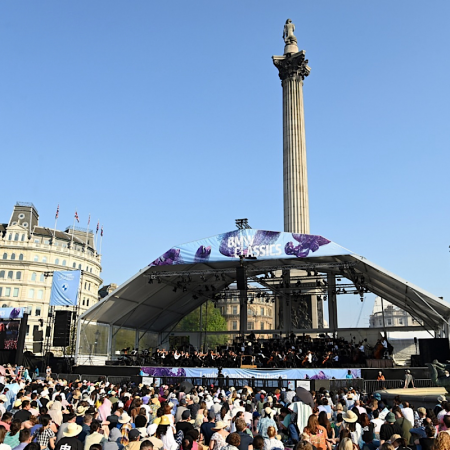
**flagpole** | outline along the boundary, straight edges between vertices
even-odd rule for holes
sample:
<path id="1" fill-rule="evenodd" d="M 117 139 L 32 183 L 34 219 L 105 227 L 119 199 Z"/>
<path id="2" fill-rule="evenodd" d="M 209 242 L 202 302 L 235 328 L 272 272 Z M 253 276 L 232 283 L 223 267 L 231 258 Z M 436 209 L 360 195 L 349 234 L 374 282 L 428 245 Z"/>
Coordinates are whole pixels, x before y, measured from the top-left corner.
<path id="1" fill-rule="evenodd" d="M 58 203 L 57 211 L 55 217 L 55 223 L 53 237 L 55 240 L 56 233 L 57 223 L 59 215 L 59 205 Z"/>
<path id="2" fill-rule="evenodd" d="M 90 214 L 89 212 L 88 225 L 86 231 L 86 251 L 87 253 L 88 241 L 88 233 L 90 221 Z"/>
<path id="3" fill-rule="evenodd" d="M 99 219 L 97 225 L 96 229 L 95 244 L 95 248 L 98 254 L 97 247 L 98 239 L 99 223 Z"/>
<path id="4" fill-rule="evenodd" d="M 71 242 L 71 248 L 73 248 L 73 244 L 74 230 L 76 217 L 77 213 L 77 209 L 76 208 L 76 212 L 74 216 L 73 223 L 72 231 Z"/>
<path id="5" fill-rule="evenodd" d="M 103 238 L 103 225 L 101 231 L 100 243 L 100 247 L 99 251 L 100 249 L 99 254 L 101 255 L 102 240 Z"/>

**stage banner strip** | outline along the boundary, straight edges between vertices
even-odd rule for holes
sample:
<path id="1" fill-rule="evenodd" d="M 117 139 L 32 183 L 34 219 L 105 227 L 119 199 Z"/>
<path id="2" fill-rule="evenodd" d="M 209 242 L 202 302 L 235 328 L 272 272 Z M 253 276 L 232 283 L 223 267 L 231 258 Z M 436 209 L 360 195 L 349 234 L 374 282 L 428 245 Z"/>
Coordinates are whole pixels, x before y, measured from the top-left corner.
<path id="1" fill-rule="evenodd" d="M 53 279 L 50 300 L 50 306 L 76 306 L 78 297 L 79 286 L 81 274 L 80 269 L 75 271 L 57 271 L 53 272 Z"/>
<path id="2" fill-rule="evenodd" d="M 0 319 L 22 319 L 23 317 L 24 312 L 23 308 L 11 307 L 3 307 L 5 308 L 0 308 Z"/>
<path id="3" fill-rule="evenodd" d="M 349 369 L 254 369 L 244 369 L 224 368 L 221 373 L 226 377 L 233 378 L 250 379 L 254 377 L 256 379 L 288 379 L 315 379 L 319 380 L 338 379 L 346 379 Z M 218 377 L 218 369 L 214 368 L 206 368 L 154 367 L 141 367 L 140 376 L 165 377 L 178 377 L 199 378 L 203 377 L 210 378 Z M 352 378 L 361 378 L 361 369 L 351 369 Z"/>

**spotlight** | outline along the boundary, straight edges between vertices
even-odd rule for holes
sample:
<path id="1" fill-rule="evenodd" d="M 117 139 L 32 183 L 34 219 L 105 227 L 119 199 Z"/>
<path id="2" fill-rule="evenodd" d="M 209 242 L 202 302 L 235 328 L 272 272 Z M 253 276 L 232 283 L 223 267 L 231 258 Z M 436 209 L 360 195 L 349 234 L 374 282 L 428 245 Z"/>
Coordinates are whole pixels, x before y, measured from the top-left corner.
<path id="1" fill-rule="evenodd" d="M 314 269 L 314 276 L 318 276 L 318 274 L 317 270 Z"/>
<path id="2" fill-rule="evenodd" d="M 217 274 L 215 274 L 215 278 L 217 282 L 220 278 L 221 277 Z"/>
<path id="3" fill-rule="evenodd" d="M 261 294 L 259 291 L 256 296 L 257 298 L 261 298 Z"/>
<path id="4" fill-rule="evenodd" d="M 209 287 L 207 285 L 203 286 L 205 287 L 205 291 L 209 291 Z"/>
<path id="5" fill-rule="evenodd" d="M 327 301 L 327 297 L 326 294 L 323 298 L 324 301 Z"/>
<path id="6" fill-rule="evenodd" d="M 161 278 L 159 277 L 157 277 L 158 284 L 161 284 Z"/>
<path id="7" fill-rule="evenodd" d="M 345 294 L 347 293 L 346 289 L 344 288 L 343 287 L 342 293 Z"/>
<path id="8" fill-rule="evenodd" d="M 269 278 L 269 276 L 268 272 L 265 272 L 264 275 L 265 276 L 262 278 L 267 279 Z"/>
<path id="9" fill-rule="evenodd" d="M 154 280 L 153 282 L 153 278 L 149 277 L 148 282 L 148 284 L 153 284 Z"/>
<path id="10" fill-rule="evenodd" d="M 320 280 L 317 279 L 316 282 L 316 286 L 319 287 L 321 286 Z"/>
<path id="11" fill-rule="evenodd" d="M 173 290 L 173 292 L 177 292 L 177 287 L 174 287 Z"/>
<path id="12" fill-rule="evenodd" d="M 307 270 L 307 276 L 309 277 L 313 276 L 311 274 L 311 271 L 309 270 Z"/>
<path id="13" fill-rule="evenodd" d="M 326 286 L 328 285 L 327 281 L 323 280 L 322 279 L 322 283 L 325 287 Z"/>
<path id="14" fill-rule="evenodd" d="M 207 280 L 206 279 L 204 275 L 200 275 L 202 276 L 200 277 L 203 282 Z"/>
<path id="15" fill-rule="evenodd" d="M 297 288 L 298 287 L 301 286 L 301 283 L 299 279 L 296 283 Z"/>
<path id="16" fill-rule="evenodd" d="M 269 303 L 270 299 L 271 298 L 268 298 L 264 301 L 267 303 Z"/>
<path id="17" fill-rule="evenodd" d="M 264 297 L 262 298 L 266 297 L 266 292 L 263 292 L 261 295 L 261 297 Z"/>
<path id="18" fill-rule="evenodd" d="M 182 289 L 184 293 L 185 292 L 187 291 L 187 287 L 185 286 L 184 285 Z"/>
<path id="19" fill-rule="evenodd" d="M 319 301 L 323 301 L 322 300 L 321 296 L 317 296 L 317 300 Z"/>
<path id="20" fill-rule="evenodd" d="M 271 278 L 275 278 L 275 275 L 273 271 L 270 271 L 270 276 Z"/>

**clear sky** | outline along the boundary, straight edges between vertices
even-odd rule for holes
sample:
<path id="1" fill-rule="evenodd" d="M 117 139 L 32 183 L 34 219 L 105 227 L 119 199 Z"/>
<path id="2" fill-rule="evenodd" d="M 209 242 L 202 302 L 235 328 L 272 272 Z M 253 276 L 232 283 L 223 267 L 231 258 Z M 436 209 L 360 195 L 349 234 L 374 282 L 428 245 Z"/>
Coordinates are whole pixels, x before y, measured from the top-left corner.
<path id="1" fill-rule="evenodd" d="M 450 2 L 403 0 L 354 1 L 336 0 L 278 2 L 257 0 L 215 1 L 82 0 L 72 1 L 3 0 L 0 4 L 0 130 L 2 191 L 0 209 L 3 223 L 8 221 L 15 201 L 31 201 L 36 205 L 43 226 L 53 226 L 56 207 L 60 204 L 59 228 L 71 225 L 76 208 L 84 227 L 91 212 L 93 227 L 99 218 L 105 229 L 102 252 L 104 283 L 121 283 L 172 246 L 234 229 L 234 219 L 246 217 L 253 228 L 276 230 L 283 229 L 281 84 L 270 56 L 283 53 L 282 29 L 288 16 L 295 24 L 299 47 L 305 49 L 312 70 L 304 85 L 311 222 L 311 233 L 322 235 L 449 301 L 449 150 L 450 60 L 448 56 Z M 339 316 L 343 325 L 354 325 L 361 303 L 354 297 L 341 301 Z M 372 305 L 369 297 L 361 314 L 360 325 L 367 324 Z"/>

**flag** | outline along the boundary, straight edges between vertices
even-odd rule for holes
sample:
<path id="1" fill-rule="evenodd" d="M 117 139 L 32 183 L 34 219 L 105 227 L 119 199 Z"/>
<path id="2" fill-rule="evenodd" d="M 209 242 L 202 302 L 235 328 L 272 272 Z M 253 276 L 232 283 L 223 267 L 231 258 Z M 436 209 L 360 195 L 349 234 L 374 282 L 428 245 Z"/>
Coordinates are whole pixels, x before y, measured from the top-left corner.
<path id="1" fill-rule="evenodd" d="M 98 221 L 96 229 L 96 235 L 98 233 L 99 229 L 99 221 Z"/>
<path id="2" fill-rule="evenodd" d="M 89 213 L 88 222 L 88 227 L 90 223 L 90 215 Z"/>
<path id="3" fill-rule="evenodd" d="M 103 236 L 103 225 L 101 228 L 101 236 Z"/>
<path id="4" fill-rule="evenodd" d="M 80 269 L 75 271 L 53 271 L 53 279 L 50 300 L 50 305 L 52 306 L 56 305 L 61 306 L 73 306 L 77 305 L 77 300 L 81 273 Z"/>
<path id="5" fill-rule="evenodd" d="M 77 221 L 78 222 L 79 222 L 79 218 L 76 210 L 75 214 L 75 218 Z"/>
<path id="6" fill-rule="evenodd" d="M 59 215 L 59 204 L 58 204 L 56 212 L 55 219 L 58 219 Z"/>

